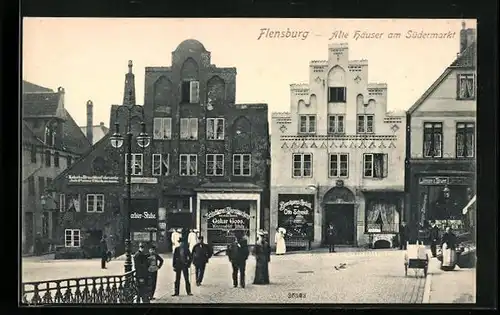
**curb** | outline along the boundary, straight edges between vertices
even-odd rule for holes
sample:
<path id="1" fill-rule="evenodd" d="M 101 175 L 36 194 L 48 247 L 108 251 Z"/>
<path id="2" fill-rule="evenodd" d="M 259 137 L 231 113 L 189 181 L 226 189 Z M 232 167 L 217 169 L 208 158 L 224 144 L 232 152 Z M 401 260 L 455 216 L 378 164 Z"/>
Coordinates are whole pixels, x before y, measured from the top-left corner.
<path id="1" fill-rule="evenodd" d="M 423 304 L 427 304 L 430 303 L 431 289 L 432 277 L 432 273 L 428 273 L 426 278 L 425 281 L 423 296 L 422 301 Z"/>

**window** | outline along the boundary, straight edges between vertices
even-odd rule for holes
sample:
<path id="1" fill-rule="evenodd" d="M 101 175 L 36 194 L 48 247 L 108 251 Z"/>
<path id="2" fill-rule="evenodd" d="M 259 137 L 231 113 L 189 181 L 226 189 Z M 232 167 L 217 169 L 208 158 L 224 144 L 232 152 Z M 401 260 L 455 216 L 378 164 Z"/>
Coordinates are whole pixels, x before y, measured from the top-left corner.
<path id="1" fill-rule="evenodd" d="M 251 154 L 234 154 L 233 157 L 233 175 L 236 176 L 250 176 L 251 174 Z"/>
<path id="2" fill-rule="evenodd" d="M 378 154 L 364 154 L 364 177 L 371 178 L 383 178 L 387 177 L 388 173 L 388 154 L 376 153 Z"/>
<path id="3" fill-rule="evenodd" d="M 469 158 L 474 157 L 475 145 L 475 123 L 457 123 L 456 128 L 456 157 L 461 158 Z"/>
<path id="4" fill-rule="evenodd" d="M 46 167 L 50 167 L 51 165 L 51 154 L 50 150 L 46 150 L 45 153 L 45 163 Z"/>
<path id="5" fill-rule="evenodd" d="M 424 157 L 442 157 L 443 133 L 442 127 L 442 123 L 425 122 L 424 125 Z"/>
<path id="6" fill-rule="evenodd" d="M 342 134 L 345 132 L 344 129 L 344 115 L 330 115 L 328 121 L 328 133 L 335 133 Z"/>
<path id="7" fill-rule="evenodd" d="M 196 118 L 181 118 L 180 121 L 180 138 L 184 140 L 196 140 L 198 137 L 198 119 Z"/>
<path id="8" fill-rule="evenodd" d="M 30 153 L 31 159 L 31 163 L 36 163 L 37 161 L 37 157 L 36 152 L 37 154 L 36 148 L 37 150 L 36 145 L 31 145 Z"/>
<path id="9" fill-rule="evenodd" d="M 59 210 L 60 212 L 64 212 L 66 210 L 65 203 L 66 199 L 64 198 L 66 197 L 64 193 L 63 195 L 62 192 L 59 196 Z"/>
<path id="10" fill-rule="evenodd" d="M 198 103 L 199 101 L 199 83 L 200 82 L 192 80 L 194 81 L 186 81 L 182 82 L 182 93 L 181 102 L 184 103 Z"/>
<path id="11" fill-rule="evenodd" d="M 207 121 L 207 139 L 210 140 L 224 140 L 224 128 L 225 122 L 224 118 L 208 118 Z"/>
<path id="12" fill-rule="evenodd" d="M 35 191 L 35 181 L 33 176 L 29 176 L 31 177 L 28 177 L 28 192 L 29 196 L 34 196 L 36 194 Z"/>
<path id="13" fill-rule="evenodd" d="M 171 117 L 155 117 L 153 120 L 153 139 L 158 140 L 163 140 L 167 139 L 167 140 L 171 139 Z"/>
<path id="14" fill-rule="evenodd" d="M 387 203 L 380 200 L 376 200 L 367 204 L 365 214 L 366 232 L 371 233 L 396 233 L 398 229 L 399 216 L 396 205 Z"/>
<path id="15" fill-rule="evenodd" d="M 344 87 L 329 87 L 328 94 L 328 102 L 346 102 L 346 88 Z"/>
<path id="16" fill-rule="evenodd" d="M 316 119 L 315 115 L 300 115 L 299 118 L 300 119 L 299 130 L 300 133 L 315 133 L 316 131 Z"/>
<path id="17" fill-rule="evenodd" d="M 197 155 L 195 154 L 180 154 L 180 159 L 179 172 L 180 176 L 196 176 L 197 174 Z"/>
<path id="18" fill-rule="evenodd" d="M 80 230 L 76 229 L 65 229 L 65 247 L 80 247 Z"/>
<path id="19" fill-rule="evenodd" d="M 87 210 L 87 212 L 98 212 L 100 213 L 104 211 L 104 195 L 102 194 L 87 194 L 86 204 Z"/>
<path id="20" fill-rule="evenodd" d="M 330 154 L 329 172 L 329 176 L 332 177 L 348 177 L 348 160 L 349 162 L 348 154 Z"/>
<path id="21" fill-rule="evenodd" d="M 132 171 L 131 175 L 139 175 L 137 176 L 143 175 L 143 154 L 141 154 L 135 153 L 137 154 L 132 154 L 131 163 L 131 167 Z M 127 175 L 128 154 L 126 154 L 125 157 L 125 174 Z"/>
<path id="22" fill-rule="evenodd" d="M 312 177 L 312 154 L 293 154 L 293 177 Z"/>
<path id="23" fill-rule="evenodd" d="M 72 163 L 72 156 L 68 155 L 66 159 L 67 159 L 67 167 L 69 167 Z"/>
<path id="24" fill-rule="evenodd" d="M 49 190 L 51 190 L 52 180 L 52 178 L 47 177 L 46 180 L 46 188 Z"/>
<path id="25" fill-rule="evenodd" d="M 59 152 L 55 152 L 54 155 L 54 165 L 55 167 L 59 167 L 60 157 L 60 156 Z"/>
<path id="26" fill-rule="evenodd" d="M 155 176 L 161 176 L 168 175 L 169 173 L 169 154 L 153 154 L 152 157 L 152 175 Z"/>
<path id="27" fill-rule="evenodd" d="M 45 178 L 43 177 L 38 177 L 38 186 L 40 197 L 45 191 Z"/>
<path id="28" fill-rule="evenodd" d="M 206 157 L 206 175 L 209 176 L 223 176 L 224 172 L 224 154 L 207 154 Z"/>
<path id="29" fill-rule="evenodd" d="M 48 125 L 45 127 L 44 142 L 45 144 L 49 146 L 54 146 L 55 142 L 55 131 L 53 127 L 54 126 Z"/>
<path id="30" fill-rule="evenodd" d="M 358 125 L 357 132 L 360 133 L 374 133 L 373 128 L 374 116 L 372 115 L 358 115 L 358 122 L 357 127 Z"/>
<path id="31" fill-rule="evenodd" d="M 459 74 L 457 79 L 458 83 L 457 95 L 457 99 L 462 100 L 468 100 L 475 99 L 475 89 L 474 74 Z"/>

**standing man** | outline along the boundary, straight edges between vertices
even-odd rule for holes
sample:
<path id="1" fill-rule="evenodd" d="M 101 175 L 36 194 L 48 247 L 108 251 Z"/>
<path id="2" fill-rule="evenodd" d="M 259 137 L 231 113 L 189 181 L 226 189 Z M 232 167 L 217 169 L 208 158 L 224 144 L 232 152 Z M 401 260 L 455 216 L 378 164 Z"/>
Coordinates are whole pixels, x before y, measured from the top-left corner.
<path id="1" fill-rule="evenodd" d="M 174 286 L 174 294 L 171 296 L 179 296 L 181 273 L 184 278 L 187 295 L 192 295 L 190 283 L 189 278 L 189 270 L 192 260 L 192 256 L 189 250 L 188 245 L 185 239 L 181 237 L 179 246 L 175 248 L 173 256 L 173 269 L 176 274 Z"/>
<path id="2" fill-rule="evenodd" d="M 248 245 L 247 241 L 239 231 L 235 233 L 235 241 L 229 245 L 227 251 L 229 259 L 232 265 L 232 271 L 233 286 L 236 288 L 238 285 L 238 271 L 240 275 L 240 286 L 245 289 L 245 276 L 246 260 L 248 259 L 249 253 Z"/>
<path id="3" fill-rule="evenodd" d="M 332 221 L 330 223 L 327 229 L 327 241 L 329 248 L 329 253 L 334 253 L 335 251 L 335 247 L 334 247 L 336 232 L 336 231 Z"/>
<path id="4" fill-rule="evenodd" d="M 99 251 L 100 249 L 101 263 L 101 269 L 106 269 L 106 264 L 108 260 L 108 252 L 106 240 L 106 236 L 105 235 L 101 238 L 100 242 Z"/>
<path id="5" fill-rule="evenodd" d="M 158 271 L 162 266 L 164 262 L 164 261 L 160 255 L 158 255 L 156 251 L 156 246 L 152 245 L 149 250 L 148 264 L 149 264 L 148 270 L 150 274 L 149 277 L 150 282 L 149 285 L 150 292 L 149 297 L 150 300 L 154 300 L 155 298 L 154 296 L 156 288 L 157 282 Z"/>
<path id="6" fill-rule="evenodd" d="M 211 257 L 212 256 L 212 252 L 209 246 L 203 242 L 204 240 L 203 236 L 198 236 L 198 244 L 194 245 L 192 253 L 193 257 L 193 263 L 195 267 L 196 285 L 200 286 L 202 282 L 206 265 Z"/>
<path id="7" fill-rule="evenodd" d="M 406 250 L 407 248 L 407 244 L 409 233 L 408 228 L 406 224 L 407 223 L 403 221 L 399 228 L 400 240 L 400 250 Z"/>
<path id="8" fill-rule="evenodd" d="M 437 249 L 436 248 L 439 241 L 439 230 L 435 222 L 436 221 L 432 221 L 429 235 L 430 241 L 430 245 L 431 249 L 432 257 L 436 257 L 437 253 Z"/>
<path id="9" fill-rule="evenodd" d="M 142 303 L 149 303 L 149 275 L 148 267 L 149 262 L 148 257 L 144 252 L 144 245 L 140 242 L 138 250 L 134 255 L 133 259 L 134 261 L 134 265 L 136 272 L 137 283 L 138 291 L 138 296 L 137 301 L 139 304 L 142 300 Z"/>

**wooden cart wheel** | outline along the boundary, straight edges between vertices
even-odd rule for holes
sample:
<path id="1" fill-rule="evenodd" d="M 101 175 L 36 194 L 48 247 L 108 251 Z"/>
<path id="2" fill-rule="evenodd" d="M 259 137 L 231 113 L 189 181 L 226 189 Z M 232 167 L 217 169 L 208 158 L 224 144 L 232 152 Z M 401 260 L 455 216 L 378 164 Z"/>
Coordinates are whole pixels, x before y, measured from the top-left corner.
<path id="1" fill-rule="evenodd" d="M 407 275 L 408 269 L 408 265 L 406 264 L 404 264 L 405 272 L 405 278 Z"/>

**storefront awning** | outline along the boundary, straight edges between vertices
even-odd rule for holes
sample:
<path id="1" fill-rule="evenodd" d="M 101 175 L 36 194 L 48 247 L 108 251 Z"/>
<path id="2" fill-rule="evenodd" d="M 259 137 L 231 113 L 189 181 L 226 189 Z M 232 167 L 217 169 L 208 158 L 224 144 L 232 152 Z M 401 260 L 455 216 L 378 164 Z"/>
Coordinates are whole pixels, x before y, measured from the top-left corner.
<path id="1" fill-rule="evenodd" d="M 476 195 L 473 196 L 473 197 L 465 207 L 463 208 L 462 213 L 465 215 L 469 211 L 470 207 L 474 205 L 476 200 Z"/>

